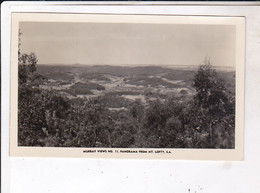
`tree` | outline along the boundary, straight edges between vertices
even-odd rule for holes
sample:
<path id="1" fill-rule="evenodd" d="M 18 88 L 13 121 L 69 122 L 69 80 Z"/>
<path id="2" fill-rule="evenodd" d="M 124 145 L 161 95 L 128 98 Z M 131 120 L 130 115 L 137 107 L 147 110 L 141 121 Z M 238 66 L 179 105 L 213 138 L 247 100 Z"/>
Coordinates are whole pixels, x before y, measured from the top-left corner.
<path id="1" fill-rule="evenodd" d="M 18 145 L 40 145 L 39 139 L 45 137 L 42 129 L 46 127 L 45 112 L 45 102 L 44 104 L 45 97 L 41 90 L 40 90 L 34 86 L 37 81 L 38 76 L 35 76 L 36 66 L 38 61 L 36 55 L 33 53 L 28 54 L 24 53 L 21 53 L 21 37 L 22 33 L 19 31 L 18 57 L 18 80 L 19 84 L 18 89 Z"/>
<path id="2" fill-rule="evenodd" d="M 21 37 L 22 33 L 20 29 L 19 31 L 19 35 L 18 52 L 18 75 L 19 85 L 20 85 L 27 82 L 30 79 L 32 79 L 33 74 L 36 70 L 36 65 L 38 61 L 36 56 L 35 53 L 31 52 L 30 54 L 22 53 L 21 52 Z"/>
<path id="3" fill-rule="evenodd" d="M 199 112 L 204 115 L 200 115 L 201 119 L 201 125 L 198 125 L 198 128 L 208 130 L 209 134 L 209 139 L 210 147 L 214 147 L 213 141 L 214 125 L 222 120 L 221 119 L 227 115 L 227 113 L 235 113 L 230 109 L 231 107 L 229 97 L 226 89 L 224 80 L 219 77 L 215 69 L 212 68 L 212 65 L 209 59 L 205 59 L 204 64 L 200 66 L 197 72 L 194 77 L 193 81 L 193 85 L 196 89 L 196 93 L 194 97 L 194 100 Z M 206 126 L 202 126 L 202 122 L 203 123 L 207 122 Z"/>

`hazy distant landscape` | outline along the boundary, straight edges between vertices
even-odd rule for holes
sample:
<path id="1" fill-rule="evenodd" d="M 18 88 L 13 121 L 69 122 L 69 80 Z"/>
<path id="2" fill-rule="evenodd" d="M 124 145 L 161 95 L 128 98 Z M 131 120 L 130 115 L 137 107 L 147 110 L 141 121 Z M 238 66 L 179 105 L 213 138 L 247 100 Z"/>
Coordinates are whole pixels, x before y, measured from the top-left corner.
<path id="1" fill-rule="evenodd" d="M 110 110 L 119 110 L 124 107 L 126 108 L 132 102 L 139 99 L 144 104 L 157 99 L 164 100 L 172 96 L 186 98 L 191 98 L 195 92 L 195 89 L 191 86 L 193 77 L 198 67 L 199 66 L 186 66 L 182 67 L 178 66 L 167 67 L 153 66 L 127 67 L 103 65 L 101 66 L 97 65 L 93 66 L 87 65 L 38 65 L 37 72 L 47 78 L 40 83 L 40 88 L 48 90 L 56 90 L 61 94 L 71 99 L 76 98 L 90 98 L 101 97 L 103 101 Z M 235 72 L 231 70 L 232 71 L 219 71 L 222 78 L 226 80 L 231 90 L 234 88 L 234 78 Z"/>
<path id="2" fill-rule="evenodd" d="M 74 98 L 79 97 L 84 98 L 102 97 L 104 101 L 107 101 L 107 107 L 116 110 L 123 107 L 127 107 L 128 103 L 136 100 L 140 100 L 144 104 L 151 100 L 162 99 L 162 100 L 172 95 L 181 96 L 190 96 L 194 93 L 194 89 L 190 85 L 194 70 L 171 69 L 167 68 L 151 66 L 143 67 L 129 67 L 107 66 L 58 66 L 42 65 L 38 67 L 37 72 L 42 75 L 48 78 L 41 83 L 41 88 L 51 90 L 53 89 L 58 91 L 62 94 L 69 98 Z"/>

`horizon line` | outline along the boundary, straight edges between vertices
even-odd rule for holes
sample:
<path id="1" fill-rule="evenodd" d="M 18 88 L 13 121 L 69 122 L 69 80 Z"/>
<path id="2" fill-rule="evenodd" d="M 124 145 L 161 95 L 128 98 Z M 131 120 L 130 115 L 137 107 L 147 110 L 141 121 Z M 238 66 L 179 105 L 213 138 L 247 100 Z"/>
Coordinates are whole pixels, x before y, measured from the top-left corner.
<path id="1" fill-rule="evenodd" d="M 52 65 L 69 66 L 101 66 L 112 66 L 129 67 L 137 67 L 150 66 L 167 67 L 186 66 L 193 67 L 197 67 L 202 65 L 204 64 L 91 64 L 73 63 L 68 64 L 54 63 L 50 63 L 46 64 L 40 63 L 36 65 Z M 234 68 L 235 70 L 235 66 L 231 66 L 217 65 L 212 64 L 213 67 L 217 67 Z"/>

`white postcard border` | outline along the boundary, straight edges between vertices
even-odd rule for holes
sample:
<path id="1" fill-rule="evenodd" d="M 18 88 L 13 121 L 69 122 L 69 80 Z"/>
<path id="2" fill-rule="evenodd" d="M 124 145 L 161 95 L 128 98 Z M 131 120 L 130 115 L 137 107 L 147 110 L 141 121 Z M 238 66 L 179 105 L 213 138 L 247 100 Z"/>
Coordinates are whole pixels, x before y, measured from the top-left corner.
<path id="1" fill-rule="evenodd" d="M 136 15 L 124 15 L 102 14 L 62 14 L 40 13 L 12 13 L 11 56 L 11 77 L 10 128 L 10 156 L 48 157 L 74 157 L 97 158 L 115 158 L 166 159 L 218 160 L 243 160 L 244 110 L 244 74 L 245 52 L 245 19 L 244 17 L 188 16 Z M 67 22 L 78 22 L 125 23 L 160 23 L 183 24 L 205 24 L 214 25 L 218 24 L 225 25 L 235 25 L 237 34 L 236 37 L 236 114 L 235 149 L 170 149 L 162 148 L 158 149 L 152 148 L 144 148 L 148 151 L 153 151 L 153 153 L 142 153 L 138 152 L 145 149 L 124 148 L 65 148 L 61 147 L 57 148 L 49 147 L 20 147 L 17 143 L 17 123 L 18 89 L 17 63 L 18 65 L 18 36 L 19 22 L 23 21 L 40 21 Z M 139 153 L 120 153 L 126 150 L 136 151 Z M 96 150 L 96 153 L 83 153 L 89 150 Z M 108 153 L 111 149 L 114 153 Z M 98 152 L 98 150 L 105 150 L 102 152 Z M 115 154 L 115 151 L 120 152 Z M 169 151 L 172 153 L 165 153 Z M 159 151 L 165 151 L 163 153 Z"/>

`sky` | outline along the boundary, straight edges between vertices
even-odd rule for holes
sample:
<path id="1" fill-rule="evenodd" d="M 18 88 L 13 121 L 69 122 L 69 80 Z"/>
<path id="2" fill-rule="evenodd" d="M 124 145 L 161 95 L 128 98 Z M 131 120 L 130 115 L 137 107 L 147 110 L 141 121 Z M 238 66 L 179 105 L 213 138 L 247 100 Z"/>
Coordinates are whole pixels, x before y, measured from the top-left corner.
<path id="1" fill-rule="evenodd" d="M 207 56 L 215 66 L 220 66 L 235 67 L 235 57 L 236 37 L 235 26 L 229 25 L 213 25 L 169 24 L 152 24 L 96 23 L 80 23 L 58 22 L 21 22 L 19 27 L 22 33 L 21 40 L 21 53 L 27 53 L 34 52 L 38 60 L 38 64 L 70 64 L 103 65 L 166 65 L 201 65 Z"/>

